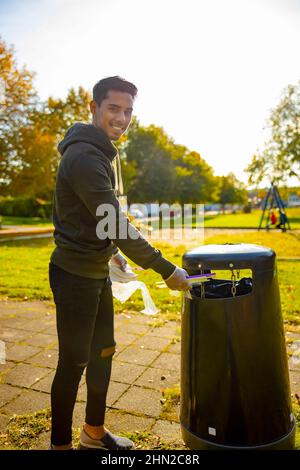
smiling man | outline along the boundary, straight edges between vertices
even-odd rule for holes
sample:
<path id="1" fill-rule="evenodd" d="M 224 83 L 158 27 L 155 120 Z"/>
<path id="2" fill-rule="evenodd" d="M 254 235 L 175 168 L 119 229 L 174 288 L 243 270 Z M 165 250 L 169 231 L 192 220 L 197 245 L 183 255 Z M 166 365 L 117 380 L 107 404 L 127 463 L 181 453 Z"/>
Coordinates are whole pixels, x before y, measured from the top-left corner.
<path id="1" fill-rule="evenodd" d="M 145 269 L 151 268 L 161 275 L 170 289 L 188 290 L 187 273 L 164 258 L 160 251 L 150 245 L 122 213 L 117 196 L 122 190 L 120 167 L 117 150 L 112 141 L 118 140 L 130 124 L 137 88 L 132 84 L 119 77 L 111 77 L 99 81 L 93 88 L 93 100 L 90 105 L 92 124 L 78 123 L 70 128 L 58 147 L 62 157 L 58 168 L 54 198 L 53 220 L 55 228 L 54 235 L 56 247 L 52 254 L 49 266 L 49 280 L 56 306 L 57 328 L 59 344 L 59 359 L 51 391 L 52 425 L 50 450 L 72 449 L 72 417 L 80 379 L 85 368 L 87 392 L 86 416 L 80 439 L 80 449 L 95 449 L 121 450 L 133 448 L 133 443 L 128 439 L 114 435 L 104 427 L 104 422 L 107 391 L 111 374 L 112 357 L 115 351 L 113 303 L 108 263 L 110 259 L 125 271 L 127 261 L 118 251 L 118 247 L 132 260 Z M 118 227 L 114 227 L 115 236 L 108 236 L 104 233 L 99 233 L 99 211 L 104 205 L 113 209 L 115 216 L 110 223 L 117 225 L 122 221 L 126 228 L 126 236 L 120 237 Z"/>

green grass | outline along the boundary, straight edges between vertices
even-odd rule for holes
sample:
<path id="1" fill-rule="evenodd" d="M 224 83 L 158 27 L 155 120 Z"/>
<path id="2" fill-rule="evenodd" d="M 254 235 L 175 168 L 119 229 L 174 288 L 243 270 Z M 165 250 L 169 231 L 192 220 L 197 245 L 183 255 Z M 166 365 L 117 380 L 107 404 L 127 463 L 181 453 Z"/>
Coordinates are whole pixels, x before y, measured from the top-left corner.
<path id="1" fill-rule="evenodd" d="M 37 217 L 21 217 L 5 216 L 1 216 L 2 221 L 2 225 L 21 226 L 45 226 L 49 225 L 52 226 L 52 221 L 49 219 L 44 219 Z"/>
<path id="2" fill-rule="evenodd" d="M 291 232 L 284 232 L 278 231 L 274 232 L 258 231 L 248 232 L 238 231 L 235 233 L 227 233 L 225 230 L 218 234 L 205 237 L 205 244 L 241 243 L 249 243 L 261 245 L 273 249 L 278 257 L 296 258 L 300 257 L 300 234 Z"/>
<path id="3" fill-rule="evenodd" d="M 51 420 L 50 422 L 51 413 L 50 409 L 44 409 L 31 414 L 19 415 L 14 415 L 9 421 L 5 431 L 0 434 L 0 450 L 25 450 L 29 449 L 34 445 L 35 441 L 40 435 L 41 433 L 49 431 L 51 428 Z"/>
<path id="4" fill-rule="evenodd" d="M 262 212 L 261 210 L 254 210 L 249 214 L 244 214 L 242 211 L 235 214 L 219 214 L 213 215 L 205 214 L 205 227 L 208 228 L 212 227 L 245 228 L 257 228 L 259 224 Z M 43 226 L 52 225 L 51 219 L 43 219 L 36 217 L 22 217 L 2 216 L 2 225 L 37 226 Z M 288 208 L 287 213 L 290 223 L 292 229 L 300 229 L 300 208 Z M 191 217 L 184 222 L 190 227 L 195 226 Z M 174 219 L 174 226 L 180 226 L 182 222 L 180 220 Z M 155 221 L 153 224 L 154 229 L 158 227 L 159 222 Z"/>
<path id="5" fill-rule="evenodd" d="M 32 414 L 14 415 L 10 420 L 5 430 L 0 433 L 0 450 L 28 450 L 34 448 L 37 440 L 43 433 L 48 432 L 51 428 L 51 412 L 49 408 L 44 410 L 40 410 Z M 119 434 L 133 440 L 136 449 L 145 450 L 172 450 L 178 448 L 182 448 L 182 444 L 172 443 L 165 443 L 159 435 L 147 432 L 129 432 L 127 431 Z M 79 445 L 80 428 L 73 428 L 73 445 L 75 448 Z"/>
<path id="6" fill-rule="evenodd" d="M 211 215 L 207 213 L 204 218 L 204 227 L 208 228 L 212 227 L 217 228 L 252 228 L 257 229 L 259 225 L 262 212 L 261 210 L 253 210 L 249 215 L 242 212 L 239 212 L 235 214 L 219 214 Z M 300 208 L 291 208 L 286 210 L 290 223 L 291 229 L 300 229 Z M 167 220 L 163 222 L 172 227 L 178 227 L 182 225 L 182 219 L 175 219 L 171 221 Z M 184 222 L 186 227 L 195 227 L 195 221 L 191 217 L 187 217 Z M 159 225 L 159 221 L 155 220 L 152 225 L 154 229 L 157 229 Z M 265 227 L 265 222 L 262 226 Z"/>
<path id="7" fill-rule="evenodd" d="M 231 214 L 205 215 L 205 228 L 214 227 L 231 227 L 258 228 L 262 212 L 261 210 L 254 210 L 249 214 L 245 214 L 241 212 L 235 214 Z M 291 208 L 287 210 L 287 215 L 292 229 L 300 229 L 300 208 Z"/>
<path id="8" fill-rule="evenodd" d="M 49 286 L 48 277 L 48 266 L 50 255 L 54 247 L 52 239 L 42 239 L 22 240 L 11 242 L 1 243 L 0 248 L 0 297 L 4 298 L 53 300 Z M 249 232 L 232 234 L 220 234 L 205 239 L 205 243 L 224 243 L 228 242 L 235 243 L 242 242 L 262 244 L 275 250 L 279 257 L 300 257 L 300 243 L 296 234 L 278 232 L 274 233 L 258 232 Z M 286 321 L 295 325 L 300 325 L 300 262 L 294 261 L 279 261 L 278 265 L 283 315 Z M 157 307 L 162 311 L 159 318 L 171 320 L 180 320 L 180 306 L 181 298 L 167 288 L 158 288 L 156 283 L 161 280 L 161 276 L 151 270 L 139 271 L 138 278 L 146 284 Z M 123 311 L 140 312 L 144 307 L 141 292 L 137 290 L 128 301 L 122 304 L 115 299 L 115 307 L 116 313 Z M 187 250 L 184 245 L 174 247 L 165 243 L 154 244 L 163 252 L 164 256 L 176 264 L 181 265 L 182 254 Z"/>
<path id="9" fill-rule="evenodd" d="M 167 388 L 162 391 L 163 399 L 161 400 L 162 404 L 162 409 L 160 415 L 160 419 L 165 419 L 171 421 L 178 422 L 178 408 L 180 404 L 180 386 L 179 384 L 169 388 Z"/>

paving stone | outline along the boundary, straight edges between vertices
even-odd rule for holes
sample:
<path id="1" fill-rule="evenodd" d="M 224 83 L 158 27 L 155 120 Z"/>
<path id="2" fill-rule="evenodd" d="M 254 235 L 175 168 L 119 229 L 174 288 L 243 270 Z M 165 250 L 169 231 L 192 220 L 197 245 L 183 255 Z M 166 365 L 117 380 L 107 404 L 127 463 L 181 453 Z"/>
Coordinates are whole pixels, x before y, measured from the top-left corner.
<path id="1" fill-rule="evenodd" d="M 178 371 L 167 370 L 157 369 L 150 366 L 137 380 L 134 384 L 158 390 L 162 390 L 166 388 L 169 388 L 180 383 L 180 379 Z"/>
<path id="2" fill-rule="evenodd" d="M 27 345 L 15 345 L 7 349 L 7 351 L 6 356 L 8 360 L 13 361 L 24 361 L 37 353 L 42 350 L 39 348 Z"/>
<path id="3" fill-rule="evenodd" d="M 86 384 L 82 384 L 84 385 L 79 386 L 77 396 L 77 401 L 82 401 L 86 402 L 87 397 L 87 393 Z"/>
<path id="4" fill-rule="evenodd" d="M 52 308 L 49 301 L 48 303 L 47 301 L 42 302 L 38 300 L 27 300 L 26 302 L 22 302 L 24 307 L 25 312 L 26 311 L 45 312 L 49 311 Z"/>
<path id="5" fill-rule="evenodd" d="M 48 431 L 41 433 L 34 442 L 30 448 L 30 450 L 48 450 L 51 438 L 51 431 Z"/>
<path id="6" fill-rule="evenodd" d="M 300 340 L 300 333 L 290 332 L 289 331 L 285 333 L 286 337 L 290 339 L 291 338 L 296 341 L 299 340 Z"/>
<path id="7" fill-rule="evenodd" d="M 47 408 L 50 406 L 50 399 L 49 395 L 41 392 L 37 392 L 32 390 L 23 391 L 21 395 L 9 403 L 5 407 L 5 413 L 10 415 L 15 414 L 19 415 L 32 413 L 39 410 Z M 1 412 L 4 411 L 2 407 Z"/>
<path id="8" fill-rule="evenodd" d="M 149 326 L 150 326 L 152 319 L 152 317 L 148 315 L 144 314 L 141 314 L 134 311 L 127 311 L 127 313 L 121 313 L 117 315 L 117 318 L 122 318 L 126 321 L 143 324 Z"/>
<path id="9" fill-rule="evenodd" d="M 86 401 L 87 392 L 86 387 L 86 383 L 85 376 L 84 374 L 81 378 L 80 384 L 79 384 L 77 396 L 77 400 L 84 401 Z"/>
<path id="10" fill-rule="evenodd" d="M 114 433 L 127 432 L 144 432 L 149 431 L 155 422 L 154 418 L 136 416 L 129 413 L 119 412 L 115 410 L 107 410 L 105 418 L 105 423 L 110 430 Z"/>
<path id="11" fill-rule="evenodd" d="M 35 364 L 41 366 L 55 369 L 57 367 L 58 357 L 58 353 L 56 350 L 50 349 L 44 349 L 43 351 L 27 360 L 26 359 L 26 363 Z"/>
<path id="12" fill-rule="evenodd" d="M 22 389 L 6 384 L 0 384 L 0 407 L 4 406 L 4 405 L 12 400 L 22 393 Z"/>
<path id="13" fill-rule="evenodd" d="M 116 360 L 113 360 L 112 367 L 112 371 L 111 380 L 113 380 L 119 382 L 130 384 L 134 382 L 142 373 L 145 369 L 145 367 L 143 366 L 138 365 L 134 364 L 123 363 Z"/>
<path id="14" fill-rule="evenodd" d="M 159 417 L 161 410 L 161 405 L 160 400 L 162 397 L 161 393 L 157 391 L 135 386 L 133 386 L 114 404 L 114 408 L 121 409 L 131 412 L 147 415 L 153 417 Z"/>
<path id="15" fill-rule="evenodd" d="M 178 342 L 172 343 L 170 343 L 165 352 L 177 354 L 181 354 L 181 343 L 179 340 Z"/>
<path id="16" fill-rule="evenodd" d="M 290 371 L 290 380 L 291 392 L 294 394 L 298 394 L 300 397 L 300 371 L 298 372 Z"/>
<path id="17" fill-rule="evenodd" d="M 75 405 L 73 415 L 73 428 L 82 428 L 83 425 L 85 421 L 85 413 L 86 403 L 78 402 L 76 402 Z"/>
<path id="18" fill-rule="evenodd" d="M 121 396 L 127 389 L 128 388 L 128 384 L 126 384 L 118 382 L 110 381 L 107 397 L 107 406 L 112 406 Z"/>
<path id="19" fill-rule="evenodd" d="M 0 325 L 5 321 L 11 317 L 13 317 L 17 314 L 13 313 L 12 313 L 7 310 L 5 310 L 5 311 L 0 309 Z M 0 303 L 1 305 L 1 301 L 0 299 Z"/>
<path id="20" fill-rule="evenodd" d="M 46 347 L 49 349 L 56 350 L 57 352 L 59 348 L 58 343 L 58 339 L 56 339 L 55 341 L 48 346 Z"/>
<path id="21" fill-rule="evenodd" d="M 163 442 L 165 442 L 171 444 L 172 442 L 176 442 L 176 444 L 181 444 L 182 448 L 186 448 L 184 443 L 181 437 L 181 428 L 180 424 L 173 422 L 172 422 L 165 420 L 158 420 L 155 424 L 152 429 L 153 434 L 159 435 Z"/>
<path id="22" fill-rule="evenodd" d="M 157 368 L 180 371 L 180 355 L 169 353 L 162 353 L 151 365 L 152 367 Z"/>
<path id="23" fill-rule="evenodd" d="M 167 324 L 161 327 L 157 327 L 153 328 L 151 332 L 148 334 L 151 336 L 163 337 L 172 338 L 177 335 L 176 334 L 177 326 L 178 326 L 176 322 L 168 322 Z"/>
<path id="24" fill-rule="evenodd" d="M 5 431 L 7 426 L 10 419 L 9 417 L 4 415 L 0 415 L 0 433 L 6 432 Z"/>
<path id="25" fill-rule="evenodd" d="M 5 318 L 3 317 L 9 316 L 16 313 L 16 311 L 15 311 L 11 301 L 5 301 L 1 300 L 0 303 L 0 318 Z"/>
<path id="26" fill-rule="evenodd" d="M 47 328 L 43 331 L 44 334 L 55 335 L 56 337 L 57 333 L 56 323 L 51 326 Z"/>
<path id="27" fill-rule="evenodd" d="M 28 340 L 26 339 L 30 337 L 30 333 L 28 331 L 5 327 L 6 328 L 0 326 L 0 338 L 1 340 L 7 342 L 5 341 L 12 342 L 23 341 Z"/>
<path id="28" fill-rule="evenodd" d="M 21 387 L 29 387 L 35 383 L 35 382 L 43 377 L 49 373 L 49 369 L 47 369 L 26 364 L 18 364 L 13 370 L 8 372 L 5 376 L 5 382 L 12 385 L 17 385 Z"/>
<path id="29" fill-rule="evenodd" d="M 22 330 L 24 325 L 29 321 L 19 315 L 14 315 L 10 317 L 3 320 L 1 320 L 0 325 L 1 323 L 1 327 L 6 328 L 8 327 L 9 328 L 21 329 Z"/>
<path id="30" fill-rule="evenodd" d="M 128 345 L 134 342 L 138 337 L 138 336 L 133 334 L 129 334 L 123 331 L 115 331 L 115 340 L 117 344 L 117 346 L 122 345 Z"/>
<path id="31" fill-rule="evenodd" d="M 57 343 L 57 339 L 52 335 L 42 333 L 38 333 L 26 339 L 26 343 L 30 345 L 44 347 L 55 345 Z"/>
<path id="32" fill-rule="evenodd" d="M 151 364 L 154 360 L 160 353 L 160 351 L 149 350 L 138 347 L 129 346 L 117 355 L 118 360 L 124 362 L 133 363 L 147 366 Z"/>
<path id="33" fill-rule="evenodd" d="M 0 379 L 9 371 L 16 367 L 16 363 L 8 361 L 6 361 L 5 364 L 0 364 Z M 0 381 L 1 383 L 1 379 Z"/>
<path id="34" fill-rule="evenodd" d="M 45 314 L 46 313 L 42 311 L 32 310 L 28 310 L 30 311 L 25 311 L 21 313 L 21 317 L 25 319 L 30 320 L 40 319 L 44 318 Z"/>
<path id="35" fill-rule="evenodd" d="M 43 331 L 48 328 L 46 327 L 52 326 L 54 322 L 54 317 L 53 319 L 52 316 L 50 317 L 43 318 L 43 320 L 39 319 L 28 320 L 27 322 L 24 322 L 23 329 L 28 331 L 35 332 L 39 332 Z"/>
<path id="36" fill-rule="evenodd" d="M 128 345 L 117 343 L 115 351 L 114 358 L 116 359 L 119 353 L 120 353 L 125 349 L 126 349 Z"/>
<path id="37" fill-rule="evenodd" d="M 43 302 L 37 301 L 15 301 L 11 300 L 7 301 L 2 301 L 1 299 L 0 304 L 0 315 L 3 312 L 9 311 L 14 312 L 29 312 L 27 311 L 36 312 L 43 312 L 48 310 L 49 308 L 47 304 Z"/>
<path id="38" fill-rule="evenodd" d="M 148 333 L 151 329 L 152 328 L 148 325 L 146 325 L 138 323 L 134 323 L 134 321 L 132 321 L 128 320 L 128 321 L 124 323 L 123 327 L 127 334 L 128 333 L 138 335 Z"/>
<path id="39" fill-rule="evenodd" d="M 51 389 L 51 387 L 55 373 L 55 371 L 51 371 L 50 373 L 40 380 L 32 385 L 31 388 L 32 389 L 39 391 L 42 391 L 46 393 L 50 393 Z"/>
<path id="40" fill-rule="evenodd" d="M 149 326 L 151 322 L 152 318 L 147 315 L 143 314 L 140 314 L 134 311 L 125 310 L 127 311 L 125 312 L 118 313 L 115 315 L 115 319 L 116 325 L 122 325 L 127 324 L 130 322 L 138 323 L 143 324 Z"/>
<path id="41" fill-rule="evenodd" d="M 160 351 L 165 348 L 170 344 L 170 339 L 168 338 L 160 338 L 152 336 L 150 336 L 146 334 L 136 340 L 132 346 L 137 346 L 146 349 Z"/>

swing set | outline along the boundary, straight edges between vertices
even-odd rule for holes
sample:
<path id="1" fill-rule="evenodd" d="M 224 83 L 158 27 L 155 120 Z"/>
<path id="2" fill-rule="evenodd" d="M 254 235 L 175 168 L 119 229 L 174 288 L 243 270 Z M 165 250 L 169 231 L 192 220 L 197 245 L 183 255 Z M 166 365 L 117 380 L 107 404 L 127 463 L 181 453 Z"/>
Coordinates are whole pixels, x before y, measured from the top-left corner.
<path id="1" fill-rule="evenodd" d="M 289 221 L 287 215 L 285 211 L 284 205 L 279 193 L 278 188 L 271 181 L 271 185 L 268 191 L 266 197 L 263 203 L 262 212 L 263 210 L 261 217 L 258 229 L 264 228 L 268 231 L 273 224 L 275 228 L 280 228 L 284 233 L 287 229 L 291 229 Z M 274 211 L 277 208 L 279 212 L 279 222 Z"/>

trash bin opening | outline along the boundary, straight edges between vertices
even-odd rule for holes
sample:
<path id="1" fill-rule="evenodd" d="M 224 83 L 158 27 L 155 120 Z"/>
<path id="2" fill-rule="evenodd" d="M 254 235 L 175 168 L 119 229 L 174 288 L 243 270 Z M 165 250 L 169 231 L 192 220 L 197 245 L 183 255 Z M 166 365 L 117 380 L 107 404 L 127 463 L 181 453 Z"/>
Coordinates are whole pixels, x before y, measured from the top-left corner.
<path id="1" fill-rule="evenodd" d="M 252 271 L 249 269 L 229 271 L 221 270 L 214 270 L 212 271 L 217 275 L 213 278 L 210 278 L 208 281 L 204 282 L 200 285 L 193 285 L 190 291 L 192 295 L 199 298 L 214 299 L 235 297 L 239 296 L 246 295 L 252 292 L 253 285 L 252 276 Z M 207 274 L 210 271 L 206 271 Z"/>

